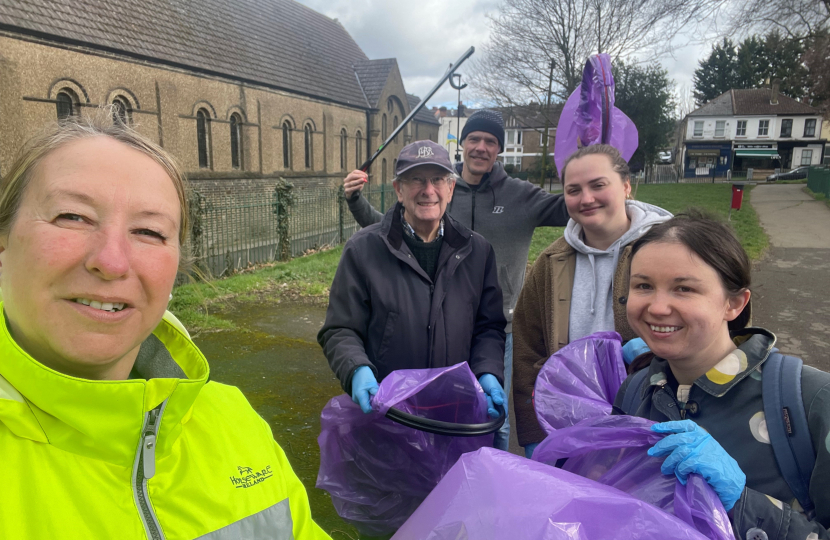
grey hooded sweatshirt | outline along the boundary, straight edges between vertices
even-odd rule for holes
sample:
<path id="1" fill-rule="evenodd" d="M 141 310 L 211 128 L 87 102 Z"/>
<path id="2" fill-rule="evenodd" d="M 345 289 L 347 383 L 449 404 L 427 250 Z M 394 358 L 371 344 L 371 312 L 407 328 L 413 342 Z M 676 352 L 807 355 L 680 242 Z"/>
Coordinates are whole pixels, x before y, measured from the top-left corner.
<path id="1" fill-rule="evenodd" d="M 569 341 L 574 341 L 598 331 L 606 331 L 614 328 L 613 298 L 613 279 L 621 252 L 625 246 L 633 242 L 648 231 L 653 226 L 668 220 L 673 214 L 656 206 L 636 201 L 626 201 L 626 211 L 631 223 L 629 230 L 604 251 L 587 246 L 584 242 L 582 227 L 573 220 L 569 221 L 564 234 L 565 240 L 577 253 L 569 317 Z"/>
<path id="2" fill-rule="evenodd" d="M 503 293 L 504 313 L 507 323 L 505 333 L 512 332 L 513 311 L 523 284 L 531 240 L 536 227 L 551 226 L 566 226 L 569 216 L 562 195 L 547 193 L 530 182 L 509 177 L 505 171 L 502 163 L 497 161 L 490 173 L 485 174 L 478 186 L 471 186 L 461 179 L 457 181 L 453 198 L 446 211 L 460 223 L 483 236 L 493 247 L 496 258 L 498 281 Z M 372 207 L 368 201 L 357 192 L 347 203 L 355 219 L 362 228 L 382 220 L 383 215 Z M 463 163 L 456 164 L 457 174 L 461 175 Z"/>

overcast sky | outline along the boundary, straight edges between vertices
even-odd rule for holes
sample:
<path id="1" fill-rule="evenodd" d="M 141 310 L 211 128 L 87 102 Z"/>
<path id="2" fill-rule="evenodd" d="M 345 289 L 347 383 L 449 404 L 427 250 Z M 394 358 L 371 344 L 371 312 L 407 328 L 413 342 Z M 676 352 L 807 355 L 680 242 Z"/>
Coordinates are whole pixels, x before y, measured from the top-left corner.
<path id="1" fill-rule="evenodd" d="M 496 12 L 500 0 L 463 0 L 451 2 L 443 0 L 297 0 L 302 3 L 332 18 L 338 19 L 370 59 L 396 57 L 407 92 L 423 97 L 432 88 L 451 62 L 456 60 L 471 45 L 478 49 L 487 40 L 489 29 L 487 14 Z M 674 58 L 667 57 L 660 60 L 677 86 L 691 87 L 693 72 L 700 57 L 709 50 L 710 45 L 692 45 L 678 49 Z M 457 101 L 457 92 L 445 84 L 428 104 L 453 106 Z M 681 36 L 674 41 L 679 46 L 688 40 Z M 472 96 L 462 91 L 462 100 L 469 101 Z M 463 65 L 459 72 L 464 73 Z"/>

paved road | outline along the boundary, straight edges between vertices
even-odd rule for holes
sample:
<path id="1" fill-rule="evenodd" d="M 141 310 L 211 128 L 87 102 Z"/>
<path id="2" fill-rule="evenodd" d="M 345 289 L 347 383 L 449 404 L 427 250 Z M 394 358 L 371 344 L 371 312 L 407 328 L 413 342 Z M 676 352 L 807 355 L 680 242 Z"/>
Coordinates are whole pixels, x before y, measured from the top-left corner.
<path id="1" fill-rule="evenodd" d="M 753 271 L 753 324 L 770 329 L 777 335 L 779 348 L 785 353 L 800 356 L 806 363 L 830 372 L 830 253 L 830 210 L 824 202 L 816 201 L 802 190 L 803 184 L 784 185 L 757 185 L 751 193 L 751 204 L 756 209 L 762 225 L 770 237 L 771 247 L 766 257 L 756 265 Z"/>

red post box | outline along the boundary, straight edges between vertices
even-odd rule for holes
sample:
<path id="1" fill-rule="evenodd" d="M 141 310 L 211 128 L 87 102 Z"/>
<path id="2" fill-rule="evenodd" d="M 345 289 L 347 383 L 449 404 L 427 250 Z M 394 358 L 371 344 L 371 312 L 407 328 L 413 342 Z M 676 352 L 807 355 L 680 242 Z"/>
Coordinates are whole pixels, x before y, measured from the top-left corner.
<path id="1" fill-rule="evenodd" d="M 741 208 L 745 183 L 732 183 L 732 198 L 730 210 L 740 210 Z"/>

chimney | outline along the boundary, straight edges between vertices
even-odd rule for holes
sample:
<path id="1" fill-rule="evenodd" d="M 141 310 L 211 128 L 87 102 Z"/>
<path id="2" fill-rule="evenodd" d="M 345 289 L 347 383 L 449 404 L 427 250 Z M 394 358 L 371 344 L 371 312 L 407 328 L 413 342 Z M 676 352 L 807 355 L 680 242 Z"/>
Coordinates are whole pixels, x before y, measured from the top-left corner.
<path id="1" fill-rule="evenodd" d="M 780 85 L 781 80 L 776 78 L 772 81 L 771 90 L 770 105 L 778 105 L 778 97 Z"/>
<path id="2" fill-rule="evenodd" d="M 439 109 L 439 113 L 442 118 L 447 116 L 447 107 L 445 106 L 441 106 Z"/>

